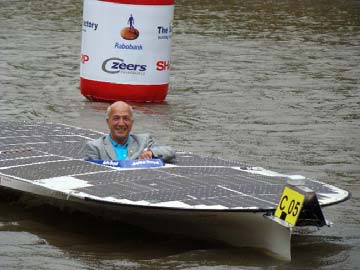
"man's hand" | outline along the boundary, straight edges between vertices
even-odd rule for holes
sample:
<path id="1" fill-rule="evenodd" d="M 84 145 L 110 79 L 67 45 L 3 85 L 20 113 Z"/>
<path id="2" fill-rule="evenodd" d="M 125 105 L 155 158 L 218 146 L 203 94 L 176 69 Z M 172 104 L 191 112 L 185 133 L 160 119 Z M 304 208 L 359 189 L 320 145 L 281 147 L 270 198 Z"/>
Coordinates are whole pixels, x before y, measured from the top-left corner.
<path id="1" fill-rule="evenodd" d="M 139 155 L 139 159 L 151 159 L 153 157 L 153 153 L 152 152 L 149 148 L 145 148 L 143 152 L 141 152 L 143 153 Z"/>

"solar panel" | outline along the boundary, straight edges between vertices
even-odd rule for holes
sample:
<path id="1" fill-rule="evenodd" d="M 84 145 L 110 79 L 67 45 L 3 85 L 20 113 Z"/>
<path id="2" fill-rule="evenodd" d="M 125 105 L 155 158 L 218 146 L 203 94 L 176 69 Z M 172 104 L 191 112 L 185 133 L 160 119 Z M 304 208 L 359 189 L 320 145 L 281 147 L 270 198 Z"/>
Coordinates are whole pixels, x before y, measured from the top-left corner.
<path id="1" fill-rule="evenodd" d="M 174 162 L 163 167 L 143 169 L 119 169 L 95 164 L 82 160 L 86 141 L 99 137 L 101 133 L 80 128 L 60 124 L 44 123 L 30 123 L 0 122 L 0 176 L 7 177 L 31 183 L 66 193 L 79 194 L 83 197 L 87 197 L 99 200 L 139 205 L 174 207 L 193 209 L 234 209 L 239 210 L 243 209 L 274 210 L 284 186 L 292 178 L 286 175 L 278 174 L 237 162 L 202 156 L 178 151 Z M 311 179 L 304 179 L 304 184 L 319 193 L 320 203 L 324 205 L 333 203 L 343 199 L 348 196 L 347 192 Z M 74 184 L 69 189 L 69 182 Z"/>

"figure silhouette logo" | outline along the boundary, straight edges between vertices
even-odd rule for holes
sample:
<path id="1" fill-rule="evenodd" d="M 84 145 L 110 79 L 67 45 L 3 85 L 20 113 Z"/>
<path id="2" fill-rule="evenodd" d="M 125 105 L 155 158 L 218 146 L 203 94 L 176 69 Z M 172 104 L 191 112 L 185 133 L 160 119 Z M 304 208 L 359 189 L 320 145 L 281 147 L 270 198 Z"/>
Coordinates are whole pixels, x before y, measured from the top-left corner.
<path id="1" fill-rule="evenodd" d="M 137 39 L 139 35 L 139 31 L 134 26 L 135 22 L 134 18 L 131 13 L 130 16 L 127 22 L 128 26 L 122 29 L 120 35 L 121 33 L 121 37 L 127 40 L 133 40 Z"/>

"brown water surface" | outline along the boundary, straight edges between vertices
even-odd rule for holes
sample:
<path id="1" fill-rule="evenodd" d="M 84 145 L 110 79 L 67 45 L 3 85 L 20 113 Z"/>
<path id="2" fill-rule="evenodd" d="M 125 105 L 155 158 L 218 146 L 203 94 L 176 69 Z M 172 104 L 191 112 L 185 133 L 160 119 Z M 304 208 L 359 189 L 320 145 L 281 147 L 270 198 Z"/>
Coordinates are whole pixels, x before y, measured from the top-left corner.
<path id="1" fill-rule="evenodd" d="M 152 132 L 162 142 L 179 149 L 227 159 L 234 159 L 286 173 L 301 174 L 335 185 L 352 192 L 352 200 L 325 209 L 325 216 L 335 224 L 330 228 L 314 229 L 293 237 L 292 262 L 286 263 L 269 258 L 255 250 L 216 247 L 203 243 L 157 236 L 122 225 L 105 224 L 82 216 L 74 216 L 46 209 L 36 211 L 4 201 L 0 201 L 0 269 L 215 269 L 360 269 L 360 186 L 360 2 L 355 0 L 284 1 L 248 0 L 241 1 L 179 0 L 176 4 L 174 23 L 171 82 L 167 102 L 163 104 L 135 104 L 135 130 Z M 79 74 L 82 14 L 82 1 L 0 0 L 0 120 L 27 120 L 59 122 L 106 131 L 104 116 L 107 104 L 87 102 L 79 93 Z"/>

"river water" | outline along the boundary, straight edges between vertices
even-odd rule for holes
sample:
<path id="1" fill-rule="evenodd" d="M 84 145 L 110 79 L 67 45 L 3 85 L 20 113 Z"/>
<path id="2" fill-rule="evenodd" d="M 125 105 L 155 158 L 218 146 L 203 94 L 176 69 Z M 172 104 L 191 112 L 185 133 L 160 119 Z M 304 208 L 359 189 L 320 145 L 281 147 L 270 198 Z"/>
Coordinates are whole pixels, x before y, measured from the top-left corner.
<path id="1" fill-rule="evenodd" d="M 166 102 L 161 104 L 132 104 L 135 109 L 135 131 L 151 131 L 160 142 L 171 145 L 177 149 L 228 159 L 233 159 L 285 173 L 300 174 L 326 182 L 352 192 L 352 200 L 324 209 L 326 217 L 335 224 L 329 228 L 313 229 L 292 238 L 292 262 L 286 263 L 269 258 L 255 250 L 221 247 L 188 240 L 154 235 L 129 227 L 98 222 L 86 217 L 68 215 L 52 210 L 35 211 L 7 201 L 0 201 L 0 269 L 215 269 L 360 269 L 360 78 L 360 2 L 355 0 L 302 0 L 246 0 L 242 1 L 178 0 L 175 10 L 170 87 Z M 107 104 L 88 102 L 79 92 L 79 58 L 81 42 L 82 1 L 60 1 L 23 0 L 11 1 L 0 0 L 0 120 L 26 120 L 58 122 L 106 131 L 104 115 Z"/>

